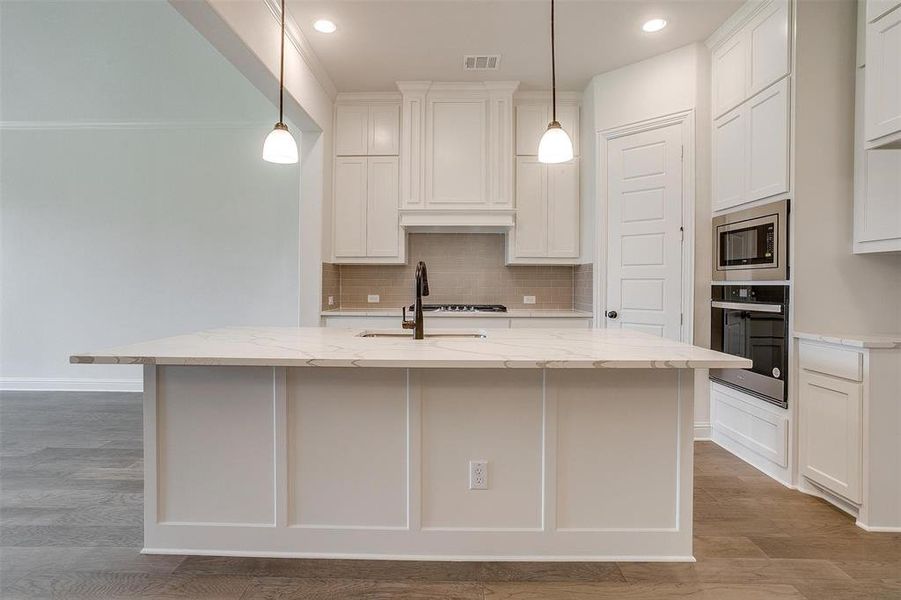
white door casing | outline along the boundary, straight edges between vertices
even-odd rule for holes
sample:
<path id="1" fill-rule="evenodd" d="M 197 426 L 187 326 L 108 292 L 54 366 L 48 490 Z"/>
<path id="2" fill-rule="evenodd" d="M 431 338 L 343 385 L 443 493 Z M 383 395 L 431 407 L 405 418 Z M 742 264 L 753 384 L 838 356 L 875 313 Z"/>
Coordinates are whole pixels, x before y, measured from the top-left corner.
<path id="1" fill-rule="evenodd" d="M 683 296 L 682 292 L 683 258 L 682 254 L 683 198 L 683 127 L 681 122 L 609 140 L 607 147 L 607 312 L 615 311 L 616 318 L 606 317 L 607 327 L 629 328 L 677 340 L 682 340 Z"/>

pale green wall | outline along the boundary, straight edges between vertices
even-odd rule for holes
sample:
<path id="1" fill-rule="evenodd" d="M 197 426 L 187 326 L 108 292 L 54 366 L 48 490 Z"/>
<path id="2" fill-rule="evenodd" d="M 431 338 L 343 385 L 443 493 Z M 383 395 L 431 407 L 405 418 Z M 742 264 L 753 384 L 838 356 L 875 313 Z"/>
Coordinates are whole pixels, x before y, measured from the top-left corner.
<path id="1" fill-rule="evenodd" d="M 66 364 L 70 353 L 210 327 L 242 324 L 295 325 L 298 318 L 298 229 L 299 167 L 266 164 L 259 158 L 262 141 L 277 116 L 274 106 L 200 36 L 167 2 L 158 0 L 117 2 L 0 2 L 0 259 L 0 385 L 15 379 L 133 379 L 140 376 L 139 367 L 77 366 Z"/>

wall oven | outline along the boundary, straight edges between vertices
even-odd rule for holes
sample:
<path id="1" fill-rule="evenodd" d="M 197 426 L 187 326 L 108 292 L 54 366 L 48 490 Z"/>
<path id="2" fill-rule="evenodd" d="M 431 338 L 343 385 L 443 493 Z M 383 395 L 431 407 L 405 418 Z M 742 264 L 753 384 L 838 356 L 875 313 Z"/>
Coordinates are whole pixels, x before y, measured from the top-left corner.
<path id="1" fill-rule="evenodd" d="M 713 219 L 713 256 L 714 260 L 712 281 L 785 281 L 789 279 L 788 266 L 788 199 L 720 216 Z"/>
<path id="2" fill-rule="evenodd" d="M 747 369 L 710 369 L 710 378 L 728 386 L 739 389 L 783 408 L 787 408 L 788 388 L 788 328 L 789 288 L 783 285 L 714 285 L 712 291 L 711 346 L 714 350 L 751 359 L 754 367 Z"/>

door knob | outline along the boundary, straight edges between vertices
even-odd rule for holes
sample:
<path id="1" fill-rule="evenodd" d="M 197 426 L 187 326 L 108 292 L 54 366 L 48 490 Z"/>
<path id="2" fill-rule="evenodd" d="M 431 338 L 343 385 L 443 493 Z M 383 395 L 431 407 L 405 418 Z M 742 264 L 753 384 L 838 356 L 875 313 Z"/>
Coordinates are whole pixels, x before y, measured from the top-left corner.
<path id="1" fill-rule="evenodd" d="M 606 316 L 611 319 L 613 319 L 617 318 L 618 314 L 616 311 L 612 310 L 606 313 Z"/>

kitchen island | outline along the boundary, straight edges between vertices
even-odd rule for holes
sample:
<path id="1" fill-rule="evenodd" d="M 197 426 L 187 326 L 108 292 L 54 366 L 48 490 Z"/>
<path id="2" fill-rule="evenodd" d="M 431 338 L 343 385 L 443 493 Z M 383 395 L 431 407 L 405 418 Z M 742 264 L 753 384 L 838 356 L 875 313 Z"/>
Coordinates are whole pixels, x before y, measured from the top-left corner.
<path id="1" fill-rule="evenodd" d="M 72 363 L 144 364 L 145 552 L 209 555 L 497 560 L 692 560 L 692 417 L 695 386 L 706 386 L 707 368 L 750 367 L 748 360 L 627 330 L 510 329 L 426 331 L 427 339 L 417 341 L 398 331 L 373 332 L 333 328 L 224 328 L 72 356 Z"/>

